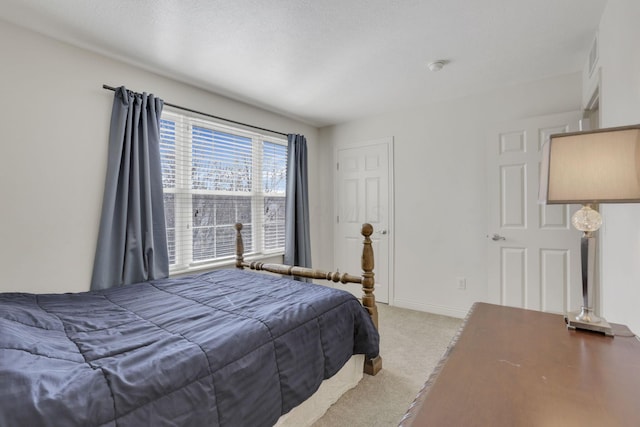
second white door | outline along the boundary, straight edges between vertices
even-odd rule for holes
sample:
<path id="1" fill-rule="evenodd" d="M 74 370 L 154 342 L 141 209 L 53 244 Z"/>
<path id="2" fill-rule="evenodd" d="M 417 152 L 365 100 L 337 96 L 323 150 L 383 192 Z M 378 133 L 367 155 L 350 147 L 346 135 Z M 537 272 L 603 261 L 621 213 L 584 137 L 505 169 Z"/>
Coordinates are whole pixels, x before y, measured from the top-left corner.
<path id="1" fill-rule="evenodd" d="M 375 233 L 371 236 L 375 262 L 375 294 L 378 301 L 388 303 L 389 299 L 392 261 L 392 209 L 391 185 L 392 167 L 392 138 L 387 138 L 338 149 L 336 155 L 337 159 L 336 198 L 336 230 L 334 252 L 334 264 L 338 270 L 357 275 L 361 271 L 360 260 L 362 249 L 362 238 L 360 231 L 363 223 L 372 223 Z M 363 295 L 359 285 L 345 285 L 347 290 L 358 296 Z"/>

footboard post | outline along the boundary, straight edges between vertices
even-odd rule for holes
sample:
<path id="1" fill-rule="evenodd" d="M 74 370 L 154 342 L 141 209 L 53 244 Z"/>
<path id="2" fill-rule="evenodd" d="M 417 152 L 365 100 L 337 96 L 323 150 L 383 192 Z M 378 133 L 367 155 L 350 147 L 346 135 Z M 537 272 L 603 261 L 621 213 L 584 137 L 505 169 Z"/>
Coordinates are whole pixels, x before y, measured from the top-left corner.
<path id="1" fill-rule="evenodd" d="M 373 232 L 373 225 L 366 223 L 362 225 L 361 233 L 364 238 L 363 245 L 363 249 L 361 261 L 362 272 L 362 288 L 363 292 L 362 303 L 369 313 L 377 330 L 378 328 L 378 312 L 374 294 L 375 280 L 373 271 L 374 267 L 374 260 L 371 236 Z M 379 355 L 372 359 L 367 357 L 365 361 L 364 372 L 370 375 L 375 375 L 382 369 L 382 359 Z"/>
<path id="2" fill-rule="evenodd" d="M 375 280 L 373 271 L 374 267 L 374 259 L 373 255 L 372 242 L 370 238 L 373 232 L 373 228 L 371 224 L 365 223 L 362 227 L 361 233 L 364 237 L 361 261 L 362 275 L 362 289 L 363 293 L 362 300 L 362 304 L 368 311 L 371 316 L 376 328 L 378 328 L 378 312 L 374 292 Z"/>
<path id="3" fill-rule="evenodd" d="M 243 259 L 244 247 L 241 232 L 243 226 L 240 222 L 235 224 L 236 234 L 236 264 L 235 262 L 236 267 L 242 269 L 243 267 L 244 257 Z"/>

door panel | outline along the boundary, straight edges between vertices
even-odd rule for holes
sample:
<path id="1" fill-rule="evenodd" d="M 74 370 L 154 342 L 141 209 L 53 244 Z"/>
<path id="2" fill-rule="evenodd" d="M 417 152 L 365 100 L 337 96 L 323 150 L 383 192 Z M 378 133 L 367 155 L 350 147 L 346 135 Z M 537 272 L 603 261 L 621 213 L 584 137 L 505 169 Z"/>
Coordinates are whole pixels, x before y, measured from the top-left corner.
<path id="1" fill-rule="evenodd" d="M 526 261 L 527 259 L 526 248 L 518 247 L 503 247 L 501 250 L 501 281 L 500 283 L 502 291 L 501 304 L 519 307 L 523 306 L 525 301 L 526 283 Z"/>
<path id="2" fill-rule="evenodd" d="M 525 214 L 526 210 L 526 191 L 525 187 L 526 177 L 526 165 L 520 164 L 501 166 L 500 183 L 501 188 L 500 199 L 501 226 L 513 228 L 526 228 L 526 218 Z"/>
<path id="3" fill-rule="evenodd" d="M 543 249 L 541 252 L 541 279 L 542 311 L 562 313 L 566 308 L 562 304 L 567 298 L 566 292 L 570 287 L 570 276 L 569 272 L 570 250 L 565 250 Z"/>

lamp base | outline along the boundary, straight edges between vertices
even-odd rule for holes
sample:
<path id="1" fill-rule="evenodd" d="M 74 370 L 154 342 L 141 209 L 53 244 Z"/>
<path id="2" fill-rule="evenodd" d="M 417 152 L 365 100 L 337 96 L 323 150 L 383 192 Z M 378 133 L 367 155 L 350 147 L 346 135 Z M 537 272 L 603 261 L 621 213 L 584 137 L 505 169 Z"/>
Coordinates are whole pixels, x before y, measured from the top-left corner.
<path id="1" fill-rule="evenodd" d="M 605 319 L 597 316 L 589 308 L 582 307 L 581 311 L 568 313 L 565 317 L 565 321 L 568 329 L 576 330 L 577 329 L 586 330 L 603 333 L 604 335 L 613 337 L 614 334 L 610 325 Z"/>

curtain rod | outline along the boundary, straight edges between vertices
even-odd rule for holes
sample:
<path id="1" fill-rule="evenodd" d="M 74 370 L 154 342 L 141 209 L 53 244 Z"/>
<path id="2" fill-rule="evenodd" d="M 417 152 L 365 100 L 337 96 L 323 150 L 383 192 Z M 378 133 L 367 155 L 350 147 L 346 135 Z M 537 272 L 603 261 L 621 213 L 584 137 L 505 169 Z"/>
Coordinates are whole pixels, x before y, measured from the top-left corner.
<path id="1" fill-rule="evenodd" d="M 256 126 L 233 120 L 205 113 L 192 109 L 176 105 L 168 102 L 164 102 L 164 105 L 193 113 L 220 120 L 251 128 L 281 135 L 288 136 L 288 134 Z M 103 84 L 103 89 L 114 91 L 118 88 Z"/>

